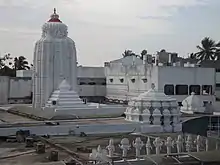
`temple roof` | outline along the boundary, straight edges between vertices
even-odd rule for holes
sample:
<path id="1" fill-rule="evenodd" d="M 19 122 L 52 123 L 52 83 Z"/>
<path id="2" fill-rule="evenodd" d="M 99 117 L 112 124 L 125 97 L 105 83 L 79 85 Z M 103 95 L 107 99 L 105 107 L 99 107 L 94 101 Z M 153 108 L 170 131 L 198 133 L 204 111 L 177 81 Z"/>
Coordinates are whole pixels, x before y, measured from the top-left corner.
<path id="1" fill-rule="evenodd" d="M 62 23 L 63 22 L 59 19 L 59 15 L 56 13 L 56 9 L 54 7 L 54 12 L 51 16 L 50 20 L 47 22 L 58 22 Z"/>
<path id="2" fill-rule="evenodd" d="M 201 99 L 197 96 L 196 96 L 194 92 L 192 92 L 191 95 L 186 98 L 182 101 L 182 105 L 184 106 L 181 107 L 181 111 L 187 112 L 188 111 L 192 113 L 197 112 L 199 112 L 204 113 L 205 111 L 205 106 L 204 108 L 203 103 Z"/>
<path id="3" fill-rule="evenodd" d="M 186 98 L 182 101 L 182 105 L 185 107 L 189 106 L 190 107 L 195 108 L 199 108 L 203 107 L 203 103 L 198 96 L 197 97 L 193 91 L 191 94 L 191 95 Z"/>
<path id="4" fill-rule="evenodd" d="M 175 101 L 177 100 L 173 98 L 166 95 L 162 92 L 159 91 L 155 89 L 155 85 L 153 83 L 151 86 L 151 89 L 148 91 L 141 94 L 137 97 L 136 96 L 135 100 L 150 101 L 167 101 L 165 102 L 170 101 Z"/>

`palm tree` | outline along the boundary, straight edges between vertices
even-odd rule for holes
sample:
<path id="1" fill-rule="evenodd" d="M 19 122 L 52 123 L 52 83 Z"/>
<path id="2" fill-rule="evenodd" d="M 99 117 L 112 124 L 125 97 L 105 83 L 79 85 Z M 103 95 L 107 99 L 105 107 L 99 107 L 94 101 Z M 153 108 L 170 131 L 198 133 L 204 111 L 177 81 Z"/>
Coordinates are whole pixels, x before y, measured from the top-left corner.
<path id="1" fill-rule="evenodd" d="M 12 58 L 9 52 L 8 54 L 7 54 L 2 57 L 0 57 L 0 75 L 3 76 L 7 76 L 14 77 L 16 76 L 14 70 L 10 67 L 11 63 L 10 61 Z"/>
<path id="2" fill-rule="evenodd" d="M 196 59 L 196 54 L 192 53 L 189 55 L 189 59 Z"/>
<path id="3" fill-rule="evenodd" d="M 8 62 L 8 60 L 12 59 L 11 55 L 9 53 L 7 54 L 2 57 L 0 57 L 0 69 L 4 68 L 5 67 L 7 62 Z M 10 66 L 10 61 L 9 64 Z"/>
<path id="4" fill-rule="evenodd" d="M 122 55 L 123 57 L 132 56 L 138 56 L 133 52 L 131 51 L 133 50 L 125 50 L 123 54 Z"/>
<path id="5" fill-rule="evenodd" d="M 215 60 L 216 58 L 216 45 L 215 41 L 209 38 L 210 37 L 205 37 L 201 42 L 201 46 L 197 46 L 197 47 L 199 50 L 199 52 L 195 53 L 196 58 L 200 60 L 200 61 L 209 60 Z"/>
<path id="6" fill-rule="evenodd" d="M 220 60 L 220 43 L 219 41 L 216 45 L 216 51 L 215 56 L 215 60 Z"/>
<path id="7" fill-rule="evenodd" d="M 30 68 L 30 66 L 28 66 L 28 61 L 25 60 L 27 59 L 23 56 L 18 56 L 20 57 L 15 57 L 14 60 L 14 69 L 17 70 L 29 70 Z"/>
<path id="8" fill-rule="evenodd" d="M 142 50 L 140 59 L 144 60 L 143 59 L 146 54 L 147 56 L 147 50 L 145 49 L 143 50 Z"/>

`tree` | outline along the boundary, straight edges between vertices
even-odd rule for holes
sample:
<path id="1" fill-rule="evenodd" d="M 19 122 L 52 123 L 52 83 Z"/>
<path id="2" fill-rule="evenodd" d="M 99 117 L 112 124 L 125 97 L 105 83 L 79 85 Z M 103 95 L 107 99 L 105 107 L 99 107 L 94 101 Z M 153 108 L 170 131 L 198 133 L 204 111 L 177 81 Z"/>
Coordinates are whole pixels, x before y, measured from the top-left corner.
<path id="1" fill-rule="evenodd" d="M 0 69 L 4 68 L 5 67 L 8 60 L 12 59 L 9 53 L 7 54 L 2 57 L 0 57 Z"/>
<path id="2" fill-rule="evenodd" d="M 220 43 L 219 41 L 216 45 L 216 49 L 215 58 L 216 60 L 220 60 Z"/>
<path id="3" fill-rule="evenodd" d="M 20 57 L 15 57 L 14 60 L 14 64 L 13 68 L 16 70 L 14 71 L 19 70 L 29 70 L 30 68 L 29 64 L 28 66 L 28 61 L 25 60 L 27 59 L 23 56 L 18 56 Z"/>
<path id="4" fill-rule="evenodd" d="M 189 59 L 194 59 L 192 60 L 196 59 L 196 55 L 193 53 L 192 52 L 189 56 Z"/>
<path id="5" fill-rule="evenodd" d="M 15 77 L 15 75 L 16 75 L 14 71 L 10 66 L 11 64 L 9 60 L 13 59 L 12 58 L 9 53 L 5 55 L 2 57 L 0 57 L 0 75 L 3 76 L 8 76 Z"/>
<path id="6" fill-rule="evenodd" d="M 165 49 L 161 49 L 160 52 L 166 52 L 166 50 Z"/>
<path id="7" fill-rule="evenodd" d="M 132 56 L 138 56 L 133 52 L 131 51 L 133 50 L 125 50 L 122 55 L 123 57 Z"/>
<path id="8" fill-rule="evenodd" d="M 217 50 L 216 47 L 217 45 L 214 40 L 210 39 L 209 37 L 205 37 L 201 42 L 201 46 L 198 45 L 197 47 L 199 50 L 199 52 L 195 53 L 195 57 L 199 60 L 201 61 L 208 60 L 215 60 L 216 58 L 216 54 L 217 56 L 216 51 Z"/>
<path id="9" fill-rule="evenodd" d="M 143 50 L 142 50 L 140 58 L 141 59 L 143 60 L 145 55 L 147 55 L 147 50 L 145 49 Z"/>

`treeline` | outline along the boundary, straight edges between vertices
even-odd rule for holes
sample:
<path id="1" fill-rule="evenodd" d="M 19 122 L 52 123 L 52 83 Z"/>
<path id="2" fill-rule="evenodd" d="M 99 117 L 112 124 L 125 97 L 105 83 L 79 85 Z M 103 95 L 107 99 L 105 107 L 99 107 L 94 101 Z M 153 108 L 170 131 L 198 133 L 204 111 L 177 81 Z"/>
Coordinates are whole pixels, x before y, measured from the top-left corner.
<path id="1" fill-rule="evenodd" d="M 185 58 L 193 59 L 197 60 L 199 62 L 207 60 L 212 60 L 217 61 L 215 60 L 220 60 L 220 42 L 217 42 L 210 38 L 210 37 L 206 37 L 201 41 L 200 45 L 196 46 L 198 50 L 197 52 L 194 52 L 189 55 L 190 56 Z M 131 50 L 125 50 L 122 54 L 123 57 L 130 56 L 135 56 L 141 58 L 139 59 L 143 59 L 143 56 L 147 54 L 147 50 L 146 49 L 142 51 L 140 52 L 142 53 L 138 54 L 135 53 Z M 162 49 L 161 52 L 166 50 Z"/>
<path id="2" fill-rule="evenodd" d="M 0 76 L 6 76 L 15 77 L 16 75 L 16 71 L 19 70 L 29 70 L 32 65 L 32 63 L 30 66 L 26 58 L 24 56 L 14 57 L 13 59 L 9 53 L 7 54 L 6 54 L 2 57 L 0 57 Z"/>

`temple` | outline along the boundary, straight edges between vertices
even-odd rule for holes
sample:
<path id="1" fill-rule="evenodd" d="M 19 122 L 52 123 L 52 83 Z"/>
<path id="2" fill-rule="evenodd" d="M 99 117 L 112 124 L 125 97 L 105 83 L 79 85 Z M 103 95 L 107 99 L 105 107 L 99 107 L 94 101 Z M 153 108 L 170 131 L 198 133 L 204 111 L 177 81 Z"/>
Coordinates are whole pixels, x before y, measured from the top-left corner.
<path id="1" fill-rule="evenodd" d="M 214 68 L 203 68 L 189 63 L 182 65 L 177 61 L 177 54 L 166 52 L 162 50 L 154 57 L 146 53 L 142 59 L 136 55 L 130 55 L 110 62 L 106 62 L 104 67 L 91 67 L 77 66 L 76 50 L 74 41 L 68 37 L 67 26 L 62 22 L 54 8 L 54 12 L 42 28 L 42 37 L 35 45 L 34 55 L 33 76 L 31 80 L 32 69 L 28 78 L 26 69 L 20 76 L 11 78 L 0 76 L 0 103 L 15 99 L 17 104 L 20 96 L 28 100 L 29 93 L 33 92 L 33 106 L 27 104 L 3 105 L 0 110 L 0 141 L 2 145 L 0 149 L 1 154 L 0 165 L 18 164 L 27 165 L 31 164 L 38 165 L 64 164 L 73 165 L 95 164 L 100 165 L 139 165 L 204 164 L 220 164 L 219 149 L 220 126 L 219 107 L 214 108 L 215 98 L 215 78 L 219 77 L 218 83 L 220 83 L 220 73 L 216 76 Z M 30 89 L 33 81 L 33 90 Z"/>
<path id="2" fill-rule="evenodd" d="M 70 85 L 71 89 L 77 92 L 77 61 L 75 44 L 73 40 L 68 37 L 68 29 L 66 25 L 59 19 L 59 16 L 54 8 L 54 12 L 48 22 L 45 23 L 42 28 L 42 35 L 40 40 L 36 42 L 35 46 L 34 55 L 33 81 L 33 107 L 38 108 L 45 107 L 45 106 L 52 94 L 58 87 L 64 78 Z"/>
<path id="3" fill-rule="evenodd" d="M 73 90 L 71 90 L 71 88 L 67 81 L 64 79 L 59 86 L 57 90 L 54 91 L 49 99 L 46 104 L 46 107 L 52 107 L 56 110 L 54 111 L 61 110 L 70 110 L 74 107 L 77 108 L 87 107 L 84 102 L 80 99 L 77 93 Z"/>
<path id="4" fill-rule="evenodd" d="M 168 96 L 161 92 L 155 89 L 155 85 L 153 83 L 150 90 L 141 94 L 137 97 L 132 98 L 128 105 L 128 107 L 125 112 L 127 121 L 138 123 L 142 123 L 141 130 L 142 128 L 141 132 L 174 132 L 172 131 L 177 132 L 181 131 L 182 126 L 180 122 L 180 113 L 176 99 Z"/>
<path id="5" fill-rule="evenodd" d="M 208 107 L 205 107 L 203 103 L 198 96 L 197 97 L 193 91 L 191 94 L 191 95 L 186 98 L 182 101 L 182 105 L 183 105 L 180 109 L 181 112 L 184 113 L 188 114 L 201 113 L 207 113 L 208 109 Z"/>

